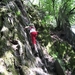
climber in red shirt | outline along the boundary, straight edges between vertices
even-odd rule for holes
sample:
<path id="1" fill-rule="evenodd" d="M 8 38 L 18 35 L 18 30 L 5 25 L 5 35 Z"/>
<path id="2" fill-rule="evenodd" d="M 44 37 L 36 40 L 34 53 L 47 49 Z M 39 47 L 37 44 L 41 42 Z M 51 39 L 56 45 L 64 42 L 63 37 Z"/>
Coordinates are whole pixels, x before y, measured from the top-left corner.
<path id="1" fill-rule="evenodd" d="M 38 34 L 38 30 L 37 32 L 35 27 L 34 24 L 30 23 L 29 26 L 24 27 L 27 28 L 28 28 L 30 32 L 31 40 L 36 52 L 37 53 L 38 53 L 36 41 L 36 38 Z"/>

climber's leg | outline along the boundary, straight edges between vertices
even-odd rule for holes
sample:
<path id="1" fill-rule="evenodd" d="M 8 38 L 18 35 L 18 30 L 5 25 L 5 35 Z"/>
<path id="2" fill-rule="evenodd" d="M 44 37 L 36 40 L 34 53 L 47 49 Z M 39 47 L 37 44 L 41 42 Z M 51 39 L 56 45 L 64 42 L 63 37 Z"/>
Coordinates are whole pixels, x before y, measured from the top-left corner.
<path id="1" fill-rule="evenodd" d="M 37 56 L 38 52 L 36 41 L 37 33 L 36 32 L 32 32 L 31 35 L 31 40 L 35 50 L 35 51 L 34 55 L 35 53 Z"/>
<path id="2" fill-rule="evenodd" d="M 37 45 L 35 43 L 34 46 L 36 53 L 38 53 Z"/>

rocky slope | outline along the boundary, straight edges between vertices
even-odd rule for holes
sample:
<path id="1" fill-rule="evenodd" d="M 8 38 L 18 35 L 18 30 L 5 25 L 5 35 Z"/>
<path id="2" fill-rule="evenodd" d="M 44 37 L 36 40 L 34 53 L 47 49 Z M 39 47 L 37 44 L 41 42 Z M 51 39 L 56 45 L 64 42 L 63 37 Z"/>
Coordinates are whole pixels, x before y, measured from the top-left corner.
<path id="1" fill-rule="evenodd" d="M 45 48 L 41 46 L 39 42 L 37 43 L 38 47 L 39 55 L 38 57 L 35 57 L 33 51 L 34 50 L 31 46 L 30 38 L 29 35 L 28 31 L 26 31 L 25 32 L 24 27 L 30 23 L 30 20 L 26 11 L 27 7 L 24 6 L 28 3 L 27 0 L 24 1 L 20 0 L 8 0 L 4 1 L 2 0 L 0 3 L 0 22 L 1 20 L 0 25 L 0 75 L 56 75 L 54 67 L 54 61 L 52 57 L 48 55 L 48 54 Z"/>

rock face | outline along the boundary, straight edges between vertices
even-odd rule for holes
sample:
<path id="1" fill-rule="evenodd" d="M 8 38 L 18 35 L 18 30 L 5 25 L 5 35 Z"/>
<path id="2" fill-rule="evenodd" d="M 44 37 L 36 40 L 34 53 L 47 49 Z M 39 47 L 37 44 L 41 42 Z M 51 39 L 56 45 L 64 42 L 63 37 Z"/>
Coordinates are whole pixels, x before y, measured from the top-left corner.
<path id="1" fill-rule="evenodd" d="M 24 30 L 24 27 L 30 23 L 27 12 L 26 13 L 25 3 L 24 5 L 25 1 L 24 2 L 21 0 L 8 0 L 5 2 L 1 2 L 0 15 L 0 19 L 1 23 L 0 28 L 0 75 L 56 75 L 56 73 L 54 71 L 54 61 L 52 57 L 48 55 L 48 54 L 45 48 L 41 46 L 39 42 L 37 43 L 38 47 L 39 55 L 38 57 L 35 57 L 33 52 L 34 50 L 31 46 L 31 42 L 28 31 Z M 5 4 L 2 4 L 3 3 Z"/>
<path id="2" fill-rule="evenodd" d="M 62 68 L 59 63 L 57 59 L 55 62 L 55 67 L 58 75 L 65 75 Z"/>

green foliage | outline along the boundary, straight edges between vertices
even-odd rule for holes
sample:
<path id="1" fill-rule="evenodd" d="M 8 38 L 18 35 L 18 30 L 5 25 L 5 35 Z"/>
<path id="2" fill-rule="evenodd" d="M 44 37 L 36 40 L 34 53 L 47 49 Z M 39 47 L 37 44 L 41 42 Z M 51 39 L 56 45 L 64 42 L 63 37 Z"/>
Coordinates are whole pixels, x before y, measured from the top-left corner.
<path id="1" fill-rule="evenodd" d="M 18 11 L 16 11 L 16 15 L 19 16 L 21 15 L 21 13 L 18 9 Z"/>
<path id="2" fill-rule="evenodd" d="M 57 41 L 52 45 L 50 49 L 51 50 L 49 54 L 52 55 L 55 59 L 59 59 L 61 62 L 64 63 L 62 64 L 62 67 L 66 69 L 70 69 L 73 70 L 74 67 L 74 63 L 75 63 L 75 53 L 72 48 L 68 43 L 63 41 L 64 42 Z M 63 62 L 63 61 L 65 61 Z M 63 64 L 64 64 L 64 65 Z"/>
<path id="3" fill-rule="evenodd" d="M 52 0 L 40 0 L 40 5 L 41 3 L 40 8 L 44 10 L 44 11 L 48 11 L 50 15 L 51 11 L 53 11 L 52 4 Z"/>
<path id="4" fill-rule="evenodd" d="M 43 23 L 48 25 L 48 23 L 50 23 L 50 22 L 52 19 L 50 19 L 47 17 L 46 16 L 54 16 L 54 19 L 53 20 L 56 20 L 57 29 L 64 29 L 64 26 L 66 25 L 67 26 L 69 25 L 70 26 L 70 24 L 73 25 L 75 23 L 74 20 L 75 20 L 75 17 L 74 14 L 75 14 L 75 10 L 74 10 L 75 8 L 74 0 L 40 0 L 40 6 L 39 7 L 40 7 L 40 9 L 42 9 L 46 13 L 44 18 L 43 18 Z M 54 22 L 54 21 L 53 21 Z M 66 24 L 65 24 L 66 23 Z"/>
<path id="5" fill-rule="evenodd" d="M 41 26 L 39 30 L 39 34 L 40 33 L 38 36 L 39 38 L 39 42 L 41 39 L 41 43 L 43 46 L 47 46 L 51 39 L 49 33 L 49 27 L 45 26 Z M 42 30 L 42 31 L 41 32 L 41 30 Z"/>

